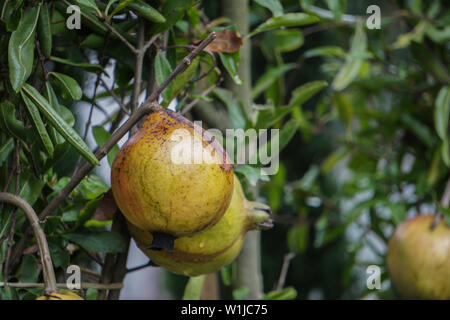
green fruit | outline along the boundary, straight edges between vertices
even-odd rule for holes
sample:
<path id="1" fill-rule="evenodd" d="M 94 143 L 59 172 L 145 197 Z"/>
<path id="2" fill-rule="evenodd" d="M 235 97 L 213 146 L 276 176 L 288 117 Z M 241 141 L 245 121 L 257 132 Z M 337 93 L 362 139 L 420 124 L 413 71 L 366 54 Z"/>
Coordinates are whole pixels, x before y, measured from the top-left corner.
<path id="1" fill-rule="evenodd" d="M 154 263 L 175 273 L 191 276 L 195 276 L 210 273 L 216 271 L 232 262 L 240 252 L 247 231 L 271 226 L 270 213 L 270 209 L 266 205 L 246 200 L 239 180 L 235 177 L 234 186 L 234 191 L 231 203 L 226 212 L 219 222 L 209 229 L 189 237 L 188 236 L 175 239 L 173 252 L 149 249 L 153 241 L 153 237 L 151 233 L 139 229 L 135 226 L 129 223 L 128 226 L 130 232 L 137 244 L 150 259 Z"/>
<path id="2" fill-rule="evenodd" d="M 396 290 L 406 299 L 450 299 L 450 229 L 442 219 L 432 231 L 430 227 L 434 219 L 434 215 L 418 215 L 412 219 L 405 221 L 399 225 L 390 239 L 388 248 L 387 263 L 393 284 Z"/>
<path id="3" fill-rule="evenodd" d="M 176 237 L 190 235 L 213 226 L 224 214 L 231 200 L 233 189 L 233 172 L 231 163 L 225 151 L 217 140 L 206 131 L 175 112 L 163 109 L 149 115 L 141 127 L 127 142 L 117 154 L 112 166 L 111 177 L 112 191 L 118 206 L 128 221 L 143 230 L 168 234 Z M 194 155 L 187 159 L 186 155 Z"/>

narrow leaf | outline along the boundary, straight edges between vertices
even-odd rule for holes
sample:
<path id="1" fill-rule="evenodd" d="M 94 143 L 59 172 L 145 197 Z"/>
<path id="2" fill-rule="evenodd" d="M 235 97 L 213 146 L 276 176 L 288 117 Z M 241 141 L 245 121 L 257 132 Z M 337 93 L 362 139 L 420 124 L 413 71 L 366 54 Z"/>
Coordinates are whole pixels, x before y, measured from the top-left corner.
<path id="1" fill-rule="evenodd" d="M 449 126 L 450 106 L 450 86 L 446 86 L 441 89 L 438 94 L 435 103 L 435 109 L 434 113 L 435 127 L 439 137 L 444 141 L 448 139 Z"/>
<path id="2" fill-rule="evenodd" d="M 74 129 L 73 129 L 56 113 L 45 98 L 33 87 L 28 84 L 24 84 L 23 89 L 24 91 L 31 99 L 34 102 L 41 112 L 47 119 L 69 143 L 77 149 L 80 153 L 82 155 L 93 164 L 98 165 L 100 164 L 98 160 L 83 140 Z"/>
<path id="3" fill-rule="evenodd" d="M 337 75 L 334 80 L 332 85 L 335 90 L 340 91 L 346 88 L 357 76 L 361 68 L 363 61 L 362 56 L 366 49 L 367 42 L 367 38 L 365 33 L 364 28 L 362 23 L 358 23 L 356 30 L 355 36 L 354 36 L 350 52 L 346 61 L 339 71 Z"/>
<path id="4" fill-rule="evenodd" d="M 104 231 L 100 232 L 77 232 L 65 234 L 64 233 L 63 237 L 72 242 L 79 245 L 85 249 L 89 251 L 110 253 L 117 252 L 121 252 L 125 251 L 127 243 L 126 242 L 122 235 L 116 232 L 108 231 Z"/>
<path id="5" fill-rule="evenodd" d="M 8 58 L 11 84 L 14 90 L 18 91 L 28 78 L 32 71 L 34 56 L 34 39 L 37 23 L 39 16 L 39 7 L 28 8 L 21 20 L 18 27 L 11 35 L 8 48 Z"/>
<path id="6" fill-rule="evenodd" d="M 155 74 L 156 80 L 158 85 L 161 85 L 166 78 L 168 77 L 172 70 L 169 61 L 162 54 L 158 53 L 155 58 Z M 170 99 L 172 91 L 172 87 L 173 85 L 171 82 L 162 93 L 162 95 L 163 99 L 166 104 L 170 103 L 169 99 Z"/>
<path id="7" fill-rule="evenodd" d="M 285 73 L 293 68 L 293 64 L 285 64 L 277 67 L 270 68 L 258 79 L 253 87 L 252 92 L 252 99 L 256 98 L 263 92 L 268 88 L 280 77 Z"/>
<path id="8" fill-rule="evenodd" d="M 233 124 L 234 128 L 245 128 L 246 122 L 246 118 L 245 113 L 243 109 L 238 100 L 234 97 L 232 92 L 228 90 L 220 88 L 213 89 L 213 92 L 226 106 L 228 110 L 229 116 Z"/>
<path id="9" fill-rule="evenodd" d="M 0 147 L 0 166 L 2 165 L 5 160 L 6 160 L 13 149 L 14 145 L 14 141 L 12 137 L 8 139 L 7 142 Z M 1 234 L 0 236 L 1 238 Z"/>
<path id="10" fill-rule="evenodd" d="M 48 7 L 47 3 L 43 3 L 40 10 L 40 14 L 38 22 L 38 30 L 39 46 L 42 53 L 46 56 L 50 56 L 52 47 L 52 35 Z"/>
<path id="11" fill-rule="evenodd" d="M 159 23 L 164 23 L 166 20 L 164 16 L 159 13 L 156 9 L 144 2 L 140 0 L 136 0 L 129 3 L 128 6 L 138 15 L 152 22 Z"/>
<path id="12" fill-rule="evenodd" d="M 234 52 L 236 53 L 219 53 L 219 56 L 223 65 L 235 83 L 239 85 L 243 83 L 242 82 L 238 75 L 237 62 L 239 59 L 239 52 Z"/>
<path id="13" fill-rule="evenodd" d="M 50 157 L 54 156 L 53 155 L 54 149 L 53 144 L 43 122 L 40 114 L 38 109 L 32 101 L 20 90 L 21 95 L 32 121 L 33 126 L 38 134 L 39 137 L 43 145 Z"/>
<path id="14" fill-rule="evenodd" d="M 61 88 L 63 92 L 63 98 L 68 99 L 76 100 L 80 100 L 82 96 L 82 90 L 81 88 L 75 80 L 71 77 L 67 75 L 55 72 L 50 72 L 50 74 L 54 76 L 59 82 Z"/>
<path id="15" fill-rule="evenodd" d="M 251 32 L 248 36 L 252 36 L 258 33 L 273 29 L 284 27 L 289 27 L 300 26 L 314 23 L 320 21 L 317 17 L 304 13 L 288 13 L 281 16 L 271 18 L 266 21 L 258 26 L 255 30 Z"/>
<path id="16" fill-rule="evenodd" d="M 274 16 L 279 16 L 283 15 L 283 8 L 279 0 L 255 0 L 256 3 L 270 10 Z"/>
<path id="17" fill-rule="evenodd" d="M 301 105 L 306 101 L 316 94 L 316 93 L 324 88 L 328 85 L 326 81 L 312 81 L 298 87 L 292 91 L 292 96 L 289 103 L 290 106 L 297 106 Z"/>
<path id="18" fill-rule="evenodd" d="M 97 64 L 85 63 L 78 63 L 71 60 L 59 58 L 60 57 L 51 56 L 50 59 L 52 61 L 68 65 L 81 68 L 87 71 L 95 73 L 103 71 L 103 67 Z"/>

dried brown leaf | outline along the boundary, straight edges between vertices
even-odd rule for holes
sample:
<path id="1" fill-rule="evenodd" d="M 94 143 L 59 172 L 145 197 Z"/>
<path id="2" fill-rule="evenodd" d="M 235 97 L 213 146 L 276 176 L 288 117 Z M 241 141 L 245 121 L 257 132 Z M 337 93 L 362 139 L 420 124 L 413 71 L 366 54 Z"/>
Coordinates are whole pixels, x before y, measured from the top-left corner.
<path id="1" fill-rule="evenodd" d="M 216 32 L 216 38 L 204 49 L 211 52 L 231 53 L 239 50 L 242 45 L 242 38 L 238 35 L 236 31 L 232 30 L 225 30 Z"/>
<path id="2" fill-rule="evenodd" d="M 111 188 L 109 191 L 104 194 L 103 198 L 100 203 L 91 219 L 94 220 L 101 221 L 105 221 L 112 220 L 116 211 L 117 211 L 117 206 L 111 190 Z"/>

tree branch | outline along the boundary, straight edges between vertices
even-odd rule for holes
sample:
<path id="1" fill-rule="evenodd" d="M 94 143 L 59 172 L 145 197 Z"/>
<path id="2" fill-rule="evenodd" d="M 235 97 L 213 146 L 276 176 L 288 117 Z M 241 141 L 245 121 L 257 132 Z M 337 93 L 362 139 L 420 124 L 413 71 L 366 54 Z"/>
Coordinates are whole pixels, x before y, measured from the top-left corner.
<path id="1" fill-rule="evenodd" d="M 42 229 L 39 224 L 39 220 L 33 208 L 23 199 L 15 195 L 8 193 L 0 192 L 0 202 L 4 202 L 12 204 L 18 207 L 23 210 L 27 217 L 35 234 L 40 253 L 41 261 L 43 268 L 43 273 L 45 286 L 45 290 L 46 294 L 58 292 L 56 284 L 56 280 L 50 253 L 45 235 Z"/>
<path id="2" fill-rule="evenodd" d="M 79 285 L 81 285 L 81 289 L 85 289 L 92 288 L 103 290 L 117 290 L 122 288 L 124 284 L 120 283 L 113 283 L 107 284 L 93 283 L 83 282 Z M 0 282 L 0 287 L 4 287 L 7 286 L 15 288 L 44 288 L 46 284 L 42 283 L 23 283 L 11 282 L 13 283 L 5 282 Z M 56 287 L 59 288 L 67 288 L 67 284 L 65 283 L 56 283 Z"/>

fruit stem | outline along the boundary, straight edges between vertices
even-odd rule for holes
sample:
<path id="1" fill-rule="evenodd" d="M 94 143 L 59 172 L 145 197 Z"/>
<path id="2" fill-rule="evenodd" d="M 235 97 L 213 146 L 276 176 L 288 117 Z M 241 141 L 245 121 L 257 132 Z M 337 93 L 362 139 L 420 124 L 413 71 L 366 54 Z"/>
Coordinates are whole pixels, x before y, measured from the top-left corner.
<path id="1" fill-rule="evenodd" d="M 41 261 L 43 269 L 43 274 L 45 286 L 45 294 L 58 293 L 56 279 L 51 258 L 49 249 L 45 234 L 39 224 L 39 219 L 34 210 L 25 200 L 20 197 L 13 194 L 9 193 L 0 192 L 0 202 L 3 202 L 15 205 L 16 206 L 23 210 L 27 217 L 35 234 L 35 235 L 40 253 Z"/>
<path id="2" fill-rule="evenodd" d="M 261 229 L 265 230 L 273 227 L 273 221 L 271 218 L 272 211 L 271 211 L 270 207 L 262 203 L 251 201 L 246 201 L 247 215 L 249 219 L 249 224 L 248 226 L 249 230 L 257 229 Z"/>

